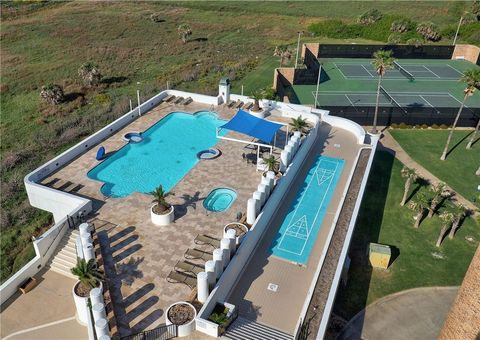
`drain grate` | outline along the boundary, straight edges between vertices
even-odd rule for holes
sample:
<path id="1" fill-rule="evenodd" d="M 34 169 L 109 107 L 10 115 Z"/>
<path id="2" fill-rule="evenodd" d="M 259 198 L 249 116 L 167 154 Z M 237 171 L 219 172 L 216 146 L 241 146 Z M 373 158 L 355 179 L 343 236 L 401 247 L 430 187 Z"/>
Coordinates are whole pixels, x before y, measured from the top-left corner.
<path id="1" fill-rule="evenodd" d="M 278 285 L 273 283 L 269 283 L 267 287 L 268 290 L 275 292 L 277 292 L 278 288 Z"/>

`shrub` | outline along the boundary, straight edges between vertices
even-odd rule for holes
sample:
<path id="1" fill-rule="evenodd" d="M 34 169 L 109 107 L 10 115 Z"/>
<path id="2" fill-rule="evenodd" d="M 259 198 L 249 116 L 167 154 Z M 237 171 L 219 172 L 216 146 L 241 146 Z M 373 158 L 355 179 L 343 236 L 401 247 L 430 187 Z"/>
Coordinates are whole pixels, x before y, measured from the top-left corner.
<path id="1" fill-rule="evenodd" d="M 480 20 L 480 1 L 478 0 L 474 0 L 472 4 L 470 10 L 471 13 L 476 16 L 477 20 Z"/>
<path id="2" fill-rule="evenodd" d="M 270 87 L 266 87 L 263 91 L 264 93 L 264 99 L 271 100 L 275 100 L 277 98 L 277 94 L 275 89 Z"/>
<path id="3" fill-rule="evenodd" d="M 415 25 L 412 21 L 406 18 L 404 18 L 393 21 L 391 26 L 390 29 L 392 32 L 403 33 L 413 29 Z"/>
<path id="4" fill-rule="evenodd" d="M 438 28 L 434 23 L 430 22 L 423 22 L 418 25 L 416 31 L 421 35 L 427 40 L 433 41 L 437 41 L 441 39 L 441 36 Z"/>
<path id="5" fill-rule="evenodd" d="M 86 86 L 90 86 L 89 87 L 98 85 L 102 77 L 102 76 L 100 72 L 99 67 L 96 63 L 92 62 L 86 62 L 80 66 L 78 70 L 78 74 L 81 78 Z"/>
<path id="6" fill-rule="evenodd" d="M 439 129 L 439 126 L 436 124 L 432 124 L 431 128 L 434 129 Z"/>
<path id="7" fill-rule="evenodd" d="M 99 93 L 101 94 L 97 94 L 94 98 L 95 103 L 99 104 L 100 105 L 110 105 L 112 101 L 109 95 L 104 93 Z"/>
<path id="8" fill-rule="evenodd" d="M 152 13 L 150 16 L 150 20 L 153 22 L 157 23 L 161 22 L 165 22 L 165 20 L 163 16 L 159 13 Z"/>
<path id="9" fill-rule="evenodd" d="M 401 123 L 400 123 L 398 127 L 400 128 L 398 129 L 407 129 L 412 128 L 410 127 L 412 126 L 407 124 L 403 122 Z"/>
<path id="10" fill-rule="evenodd" d="M 379 10 L 375 9 L 370 9 L 358 17 L 357 22 L 360 24 L 365 25 L 369 25 L 374 23 L 378 21 L 382 18 L 382 14 Z"/>
<path id="11" fill-rule="evenodd" d="M 394 123 L 393 123 L 389 126 L 393 129 L 394 129 L 398 128 L 398 124 Z"/>
<path id="12" fill-rule="evenodd" d="M 428 125 L 426 124 L 422 124 L 421 127 L 423 129 L 428 129 Z"/>
<path id="13" fill-rule="evenodd" d="M 415 45 L 413 46 L 418 47 L 422 45 L 423 45 L 424 41 L 421 39 L 416 38 L 413 38 L 409 39 L 405 42 L 409 45 Z"/>
<path id="14" fill-rule="evenodd" d="M 445 124 L 442 124 L 438 127 L 441 129 L 448 129 L 449 126 Z"/>
<path id="15" fill-rule="evenodd" d="M 42 86 L 40 94 L 41 98 L 46 102 L 52 105 L 56 105 L 60 103 L 64 100 L 64 95 L 62 87 L 58 85 L 50 83 L 50 84 L 43 86 Z"/>
<path id="16" fill-rule="evenodd" d="M 390 44 L 399 44 L 401 41 L 401 35 L 398 33 L 393 33 L 389 35 L 387 42 Z"/>

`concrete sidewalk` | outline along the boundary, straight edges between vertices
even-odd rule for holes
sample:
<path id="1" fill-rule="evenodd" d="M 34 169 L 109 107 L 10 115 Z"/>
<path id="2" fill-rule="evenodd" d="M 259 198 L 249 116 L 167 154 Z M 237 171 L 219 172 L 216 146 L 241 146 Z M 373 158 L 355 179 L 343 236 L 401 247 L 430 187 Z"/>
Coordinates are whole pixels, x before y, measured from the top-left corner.
<path id="1" fill-rule="evenodd" d="M 352 318 L 339 335 L 337 339 L 394 340 L 414 339 L 425 340 L 437 338 L 459 288 L 457 287 L 427 287 L 407 290 L 389 295 L 373 303 Z"/>

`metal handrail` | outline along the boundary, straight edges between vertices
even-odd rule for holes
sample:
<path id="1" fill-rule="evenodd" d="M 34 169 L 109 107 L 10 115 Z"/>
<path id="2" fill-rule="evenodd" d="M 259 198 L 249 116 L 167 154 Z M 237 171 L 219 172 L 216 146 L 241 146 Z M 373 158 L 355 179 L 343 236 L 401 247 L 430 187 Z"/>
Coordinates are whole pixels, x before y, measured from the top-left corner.
<path id="1" fill-rule="evenodd" d="M 51 247 L 55 242 L 57 238 L 60 234 L 60 233 L 65 226 L 68 225 L 70 228 L 70 217 L 71 216 L 67 215 L 66 220 L 63 224 L 59 229 L 56 235 L 50 244 L 47 248 L 43 255 L 44 256 L 46 255 Z"/>

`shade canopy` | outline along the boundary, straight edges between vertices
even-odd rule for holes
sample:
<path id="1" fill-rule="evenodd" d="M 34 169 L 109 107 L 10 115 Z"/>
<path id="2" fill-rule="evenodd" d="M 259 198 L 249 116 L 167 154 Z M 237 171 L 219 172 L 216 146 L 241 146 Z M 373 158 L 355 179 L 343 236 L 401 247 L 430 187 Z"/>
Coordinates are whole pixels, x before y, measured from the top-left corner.
<path id="1" fill-rule="evenodd" d="M 221 127 L 230 130 L 235 131 L 251 136 L 268 143 L 271 143 L 276 133 L 283 125 L 276 123 L 263 119 L 256 117 L 245 111 L 239 110 L 233 118 Z"/>

